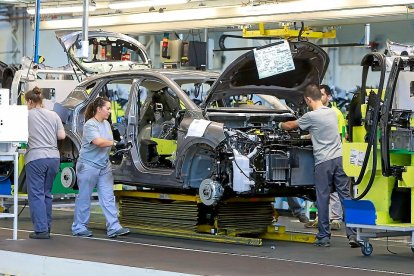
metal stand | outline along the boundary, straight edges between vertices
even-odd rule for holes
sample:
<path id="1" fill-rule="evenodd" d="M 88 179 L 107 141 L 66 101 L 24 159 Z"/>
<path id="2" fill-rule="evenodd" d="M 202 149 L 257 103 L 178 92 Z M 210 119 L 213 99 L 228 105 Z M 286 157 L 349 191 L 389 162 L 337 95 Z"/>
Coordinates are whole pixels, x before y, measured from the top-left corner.
<path id="1" fill-rule="evenodd" d="M 411 249 L 414 254 L 414 225 L 408 224 L 406 226 L 384 225 L 374 225 L 352 224 L 347 224 L 346 227 L 353 227 L 357 229 L 357 239 L 361 244 L 361 251 L 364 256 L 370 256 L 373 251 L 373 247 L 371 243 L 369 243 L 369 238 L 393 237 L 404 236 L 411 236 Z"/>
<path id="2" fill-rule="evenodd" d="M 13 161 L 14 165 L 14 178 L 13 199 L 14 203 L 13 204 L 13 213 L 9 214 L 10 213 L 0 213 L 0 218 L 12 218 L 14 219 L 13 224 L 13 240 L 17 240 L 18 220 L 18 156 L 19 156 L 17 151 L 13 152 L 0 152 L 0 161 Z M 2 197 L 1 194 L 0 197 Z"/>

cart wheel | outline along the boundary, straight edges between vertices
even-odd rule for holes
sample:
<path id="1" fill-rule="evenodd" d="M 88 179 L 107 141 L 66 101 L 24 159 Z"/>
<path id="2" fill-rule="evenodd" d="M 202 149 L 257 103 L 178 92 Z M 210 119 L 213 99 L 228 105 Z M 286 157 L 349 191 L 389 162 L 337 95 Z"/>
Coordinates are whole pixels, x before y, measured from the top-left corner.
<path id="1" fill-rule="evenodd" d="M 373 251 L 373 247 L 372 244 L 368 243 L 365 243 L 361 245 L 361 251 L 364 256 L 369 256 L 371 255 Z"/>

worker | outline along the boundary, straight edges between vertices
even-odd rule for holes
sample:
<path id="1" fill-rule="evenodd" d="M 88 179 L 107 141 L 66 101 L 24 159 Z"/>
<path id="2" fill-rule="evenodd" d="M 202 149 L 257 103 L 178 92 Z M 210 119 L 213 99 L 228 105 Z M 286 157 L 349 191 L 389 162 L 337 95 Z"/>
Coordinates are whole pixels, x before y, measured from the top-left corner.
<path id="1" fill-rule="evenodd" d="M 76 166 L 77 176 L 77 182 L 79 190 L 75 203 L 75 207 L 74 220 L 72 226 L 72 234 L 75 236 L 89 237 L 93 234 L 88 228 L 90 214 L 91 196 L 94 188 L 96 188 L 100 204 L 106 219 L 107 236 L 111 238 L 128 234 L 130 232 L 128 228 L 123 228 L 119 223 L 113 188 L 114 179 L 112 173 L 112 168 L 109 159 L 109 153 L 114 142 L 110 125 L 108 121 L 111 111 L 111 103 L 109 99 L 105 97 L 97 97 L 94 101 L 87 106 L 85 113 L 85 124 L 83 128 L 83 134 L 79 156 Z"/>
<path id="2" fill-rule="evenodd" d="M 65 139 L 65 133 L 63 125 L 58 115 L 54 112 L 46 109 L 42 107 L 43 98 L 41 89 L 37 87 L 25 93 L 24 97 L 29 110 L 28 115 L 28 147 L 25 156 L 26 181 L 28 188 L 28 199 L 30 210 L 31 219 L 33 224 L 34 232 L 29 234 L 29 238 L 36 239 L 49 239 L 52 219 L 52 199 L 51 192 L 54 179 L 59 169 L 60 161 L 60 154 L 57 145 L 57 140 Z"/>
<path id="3" fill-rule="evenodd" d="M 304 93 L 304 99 L 306 103 L 311 110 L 297 120 L 278 123 L 278 128 L 286 130 L 291 130 L 299 128 L 310 133 L 313 146 L 313 151 L 315 162 L 315 178 L 316 198 L 319 218 L 318 229 L 318 233 L 316 236 L 315 246 L 320 246 L 329 247 L 330 243 L 329 208 L 329 198 L 332 186 L 338 193 L 341 203 L 343 204 L 344 199 L 350 199 L 350 188 L 348 184 L 348 178 L 344 172 L 342 166 L 342 147 L 340 138 L 337 133 L 338 125 L 336 114 L 333 110 L 323 105 L 321 99 L 321 92 L 318 85 L 312 84 L 306 87 Z M 351 248 L 360 246 L 356 239 L 356 233 L 355 229 L 347 227 L 346 232 Z"/>
<path id="4" fill-rule="evenodd" d="M 345 123 L 345 119 L 342 113 L 336 106 L 332 101 L 333 99 L 331 90 L 329 86 L 323 84 L 320 85 L 321 95 L 321 100 L 323 105 L 329 107 L 335 111 L 337 117 L 338 125 L 338 132 L 340 137 L 344 137 Z M 331 230 L 337 230 L 341 229 L 341 225 L 343 220 L 343 212 L 337 191 L 330 194 L 329 214 Z M 318 217 L 316 219 L 305 224 L 305 228 L 318 228 Z"/>
<path id="5" fill-rule="evenodd" d="M 295 217 L 301 222 L 306 224 L 309 223 L 309 219 L 306 215 L 304 209 L 300 203 L 299 200 L 299 198 L 295 197 L 287 197 L 287 200 L 288 206 L 291 211 L 293 216 Z"/>

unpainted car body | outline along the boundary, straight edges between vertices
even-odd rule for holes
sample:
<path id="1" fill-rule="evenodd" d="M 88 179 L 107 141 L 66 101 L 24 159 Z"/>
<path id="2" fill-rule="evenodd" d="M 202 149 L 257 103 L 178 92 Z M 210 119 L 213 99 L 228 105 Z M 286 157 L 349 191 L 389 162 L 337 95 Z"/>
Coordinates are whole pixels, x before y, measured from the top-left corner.
<path id="1" fill-rule="evenodd" d="M 317 46 L 307 42 L 289 42 L 296 70 L 263 79 L 258 78 L 253 51 L 246 53 L 236 60 L 221 74 L 196 71 L 142 70 L 101 74 L 86 79 L 55 109 L 60 115 L 65 126 L 67 138 L 60 147 L 64 159 L 77 162 L 84 121 L 83 114 L 87 105 L 98 96 L 108 96 L 113 103 L 112 122 L 115 139 L 118 145 L 111 158 L 115 182 L 162 191 L 198 192 L 204 204 L 213 205 L 224 197 L 236 194 L 245 196 L 270 195 L 294 195 L 314 197 L 313 169 L 314 163 L 310 139 L 301 139 L 301 130 L 290 132 L 275 129 L 275 125 L 282 121 L 294 120 L 303 110 L 303 91 L 309 83 L 320 83 L 329 61 L 327 54 Z M 206 96 L 199 105 L 189 95 Z"/>

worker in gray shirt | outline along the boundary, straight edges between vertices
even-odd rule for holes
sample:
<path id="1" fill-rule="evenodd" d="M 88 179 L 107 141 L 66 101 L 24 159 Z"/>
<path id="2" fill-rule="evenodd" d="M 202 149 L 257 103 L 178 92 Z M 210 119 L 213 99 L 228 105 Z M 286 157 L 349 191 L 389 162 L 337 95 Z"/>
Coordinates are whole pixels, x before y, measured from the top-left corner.
<path id="1" fill-rule="evenodd" d="M 107 120 L 111 113 L 111 103 L 107 97 L 97 97 L 94 101 L 87 106 L 85 113 L 85 124 L 83 128 L 83 136 L 78 160 L 76 165 L 77 179 L 79 190 L 75 203 L 75 207 L 74 220 L 72 226 L 72 232 L 74 236 L 88 237 L 93 235 L 88 228 L 92 192 L 96 187 L 100 204 L 106 219 L 107 236 L 111 238 L 128 234 L 130 232 L 128 228 L 123 228 L 119 223 L 113 188 L 114 179 L 112 173 L 112 168 L 109 159 L 109 153 L 114 142 L 110 125 Z"/>
<path id="2" fill-rule="evenodd" d="M 51 192 L 54 179 L 58 171 L 60 163 L 60 155 L 57 144 L 57 139 L 65 139 L 65 133 L 62 122 L 59 117 L 55 112 L 45 109 L 42 104 L 43 99 L 42 92 L 37 86 L 33 89 L 25 93 L 25 100 L 29 109 L 28 116 L 28 147 L 25 156 L 26 181 L 28 188 L 28 197 L 31 219 L 33 224 L 34 232 L 30 233 L 29 237 L 33 239 L 49 239 L 52 219 L 52 197 Z"/>
<path id="3" fill-rule="evenodd" d="M 331 190 L 336 189 L 343 207 L 343 199 L 350 199 L 350 189 L 348 179 L 343 170 L 342 163 L 342 148 L 340 138 L 337 131 L 338 125 L 336 113 L 330 108 L 323 105 L 321 99 L 321 92 L 318 85 L 311 84 L 306 87 L 304 93 L 304 99 L 311 111 L 303 115 L 299 120 L 283 122 L 278 124 L 279 128 L 287 130 L 300 129 L 310 131 L 315 162 L 315 183 L 318 213 L 319 218 L 318 229 L 319 231 L 316 237 L 315 245 L 328 247 L 330 244 L 329 209 L 329 201 Z M 359 243 L 357 242 L 355 229 L 347 227 L 346 232 L 351 247 L 358 247 Z"/>

